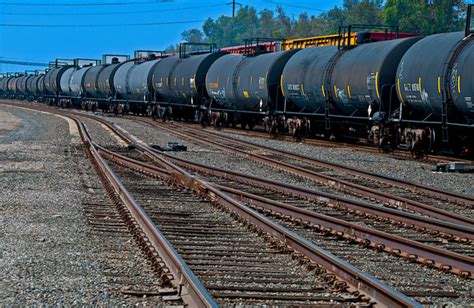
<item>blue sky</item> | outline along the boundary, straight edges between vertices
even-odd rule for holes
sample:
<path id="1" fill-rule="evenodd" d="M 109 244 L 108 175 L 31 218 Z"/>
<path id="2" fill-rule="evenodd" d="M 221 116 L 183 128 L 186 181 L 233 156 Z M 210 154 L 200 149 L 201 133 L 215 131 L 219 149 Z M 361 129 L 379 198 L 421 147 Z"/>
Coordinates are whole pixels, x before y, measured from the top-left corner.
<path id="1" fill-rule="evenodd" d="M 128 54 L 132 55 L 134 50 L 139 49 L 162 50 L 171 44 L 179 42 L 181 32 L 187 29 L 201 26 L 202 22 L 175 24 L 124 26 L 124 24 L 135 24 L 206 20 L 209 17 L 216 18 L 222 15 L 231 15 L 231 6 L 226 4 L 232 0 L 191 1 L 187 0 L 31 0 L 0 0 L 0 57 L 9 60 L 20 60 L 46 62 L 58 58 L 100 58 L 103 53 Z M 253 1 L 237 0 L 241 4 L 255 7 L 259 10 L 276 8 L 277 4 L 281 4 L 289 15 L 296 17 L 303 12 L 316 15 L 320 12 L 342 4 L 342 0 L 329 1 L 319 0 L 259 0 Z M 7 25 L 112 25 L 118 25 L 111 27 L 19 27 Z M 21 71 L 36 68 L 7 64 L 0 64 L 0 72 Z M 13 3 L 22 5 L 8 5 L 4 3 Z M 135 4 L 119 5 L 128 2 Z M 89 7 L 83 4 L 94 4 Z"/>

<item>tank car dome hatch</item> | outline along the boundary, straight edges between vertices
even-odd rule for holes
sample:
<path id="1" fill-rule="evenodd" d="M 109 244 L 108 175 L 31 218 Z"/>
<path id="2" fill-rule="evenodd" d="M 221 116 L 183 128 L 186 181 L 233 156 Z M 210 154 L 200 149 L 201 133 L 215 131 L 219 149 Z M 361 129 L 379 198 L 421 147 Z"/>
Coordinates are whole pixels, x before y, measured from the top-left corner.
<path id="1" fill-rule="evenodd" d="M 319 112 L 324 112 L 325 108 L 326 94 L 327 89 L 324 88 L 325 78 L 325 71 L 330 60 L 337 54 L 338 50 L 337 46 L 331 46 L 327 47 L 313 47 L 300 50 L 290 58 L 285 67 L 282 74 L 281 85 L 287 104 L 287 110 L 298 112 L 306 112 L 310 113 Z"/>
<path id="2" fill-rule="evenodd" d="M 284 67 L 287 62 L 299 49 L 263 54 L 255 56 L 248 56 L 233 54 L 227 55 L 217 60 L 210 68 L 206 80 L 207 90 L 209 95 L 213 101 L 213 106 L 259 112 L 267 110 L 273 110 L 278 100 L 283 101 L 280 85 L 281 78 Z"/>
<path id="3" fill-rule="evenodd" d="M 443 104 L 447 101 L 448 96 L 452 98 L 452 102 L 467 123 L 474 123 L 474 99 L 472 95 L 474 88 L 472 73 L 474 69 L 474 40 L 464 40 L 464 32 L 454 32 L 428 36 L 419 41 L 409 49 L 400 62 L 397 72 L 397 93 L 401 102 L 412 111 L 418 114 L 418 119 L 424 119 L 429 115 L 428 120 L 438 120 L 442 117 Z"/>
<path id="4" fill-rule="evenodd" d="M 211 65 L 218 59 L 228 53 L 219 51 L 217 52 L 207 53 L 189 56 L 185 58 L 181 59 L 177 56 L 169 57 L 164 59 L 157 65 L 153 74 L 153 78 L 155 86 L 155 90 L 160 100 L 180 104 L 193 104 L 195 96 L 207 96 L 206 85 L 206 75 Z"/>
<path id="5" fill-rule="evenodd" d="M 353 49 L 349 49 L 342 54 L 335 65 L 331 78 L 331 88 L 326 91 L 332 91 L 333 104 L 331 107 L 331 113 L 340 115 L 351 116 L 370 117 L 372 113 L 378 110 L 382 102 L 388 102 L 391 88 L 396 82 L 396 74 L 397 66 L 400 60 L 410 47 L 420 39 L 419 37 L 401 39 L 377 42 L 360 45 Z"/>

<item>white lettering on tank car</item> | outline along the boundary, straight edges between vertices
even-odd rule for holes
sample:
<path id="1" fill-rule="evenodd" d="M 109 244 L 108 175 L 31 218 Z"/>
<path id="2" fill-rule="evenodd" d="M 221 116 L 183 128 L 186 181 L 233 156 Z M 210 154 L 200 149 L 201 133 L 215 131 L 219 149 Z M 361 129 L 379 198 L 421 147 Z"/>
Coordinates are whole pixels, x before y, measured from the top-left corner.
<path id="1" fill-rule="evenodd" d="M 287 86 L 287 90 L 292 91 L 300 91 L 300 85 L 298 84 L 288 84 Z"/>
<path id="2" fill-rule="evenodd" d="M 471 112 L 474 112 L 474 103 L 472 101 L 472 97 L 465 97 L 465 102 L 468 109 L 470 109 Z"/>

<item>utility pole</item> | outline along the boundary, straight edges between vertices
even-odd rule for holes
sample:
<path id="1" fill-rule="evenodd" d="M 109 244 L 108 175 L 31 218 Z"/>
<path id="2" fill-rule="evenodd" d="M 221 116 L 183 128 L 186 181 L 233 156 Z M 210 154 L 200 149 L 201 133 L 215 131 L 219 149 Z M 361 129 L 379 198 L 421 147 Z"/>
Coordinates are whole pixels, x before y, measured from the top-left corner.
<path id="1" fill-rule="evenodd" d="M 242 4 L 235 1 L 235 0 L 231 0 L 233 1 L 226 4 L 228 5 L 232 5 L 232 17 L 235 17 L 235 6 L 237 5 L 242 6 Z"/>

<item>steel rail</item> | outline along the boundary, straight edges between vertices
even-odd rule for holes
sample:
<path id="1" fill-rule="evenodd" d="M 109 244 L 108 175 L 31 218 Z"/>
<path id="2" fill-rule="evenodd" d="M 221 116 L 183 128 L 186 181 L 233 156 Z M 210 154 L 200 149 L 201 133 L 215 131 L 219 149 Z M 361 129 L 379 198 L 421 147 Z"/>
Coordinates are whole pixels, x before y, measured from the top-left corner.
<path id="1" fill-rule="evenodd" d="M 418 303 L 394 289 L 386 285 L 375 278 L 359 270 L 351 265 L 303 238 L 297 234 L 273 222 L 264 216 L 254 211 L 220 191 L 211 184 L 204 181 L 190 174 L 186 171 L 161 157 L 147 146 L 140 142 L 134 144 L 138 149 L 153 157 L 160 162 L 160 165 L 167 165 L 173 172 L 160 168 L 155 169 L 160 173 L 168 175 L 177 182 L 186 187 L 205 195 L 215 201 L 233 211 L 240 216 L 263 229 L 273 237 L 277 238 L 289 247 L 300 252 L 314 262 L 318 263 L 331 272 L 338 278 L 348 283 L 353 291 L 361 292 L 376 301 L 379 305 L 389 307 L 403 307 L 407 306 L 416 307 L 421 307 Z M 126 157 L 112 154 L 109 150 L 109 155 L 121 158 L 122 163 L 126 161 Z M 120 133 L 127 139 L 132 140 L 133 138 L 128 138 L 124 132 Z M 99 148 L 101 151 L 106 152 L 105 148 Z M 146 164 L 140 163 L 141 168 Z M 147 172 L 152 169 L 148 166 Z"/>
<path id="2" fill-rule="evenodd" d="M 252 176 L 202 165 L 161 153 L 172 160 L 174 159 L 191 167 L 199 171 L 208 173 L 212 170 L 213 174 L 223 177 L 228 177 L 231 175 L 236 179 L 243 181 L 250 182 L 256 185 L 264 186 L 270 189 L 276 189 L 285 193 L 290 193 L 305 198 L 310 198 L 317 201 L 331 202 L 336 205 L 341 205 L 348 208 L 400 222 L 409 224 L 461 238 L 467 239 L 472 241 L 473 237 L 473 228 L 460 226 L 454 223 L 450 224 L 435 219 L 431 219 L 405 212 L 382 207 L 378 207 L 370 204 L 359 202 L 342 197 L 322 192 L 307 189 Z M 117 126 L 99 117 L 80 113 L 78 115 L 87 117 L 101 122 L 129 144 L 140 144 L 141 149 L 148 154 L 153 160 L 156 150 L 150 148 L 143 143 L 136 139 L 135 140 L 125 132 L 124 132 Z"/>
<path id="3" fill-rule="evenodd" d="M 205 165 L 180 158 L 164 153 L 159 152 L 153 149 L 147 149 L 145 154 L 152 160 L 156 160 L 155 154 L 163 155 L 167 159 L 187 169 L 235 181 L 239 181 L 267 189 L 274 190 L 287 194 L 297 196 L 301 198 L 324 202 L 361 212 L 385 218 L 409 225 L 419 226 L 419 228 L 431 230 L 444 234 L 454 236 L 471 241 L 474 240 L 474 228 L 469 227 L 435 219 L 403 211 L 354 200 L 348 198 L 306 188 L 241 173 Z M 151 152 L 155 153 L 150 155 Z"/>
<path id="4" fill-rule="evenodd" d="M 132 216 L 152 245 L 159 254 L 165 264 L 172 274 L 171 280 L 173 285 L 177 287 L 180 295 L 184 302 L 194 307 L 218 307 L 217 303 L 187 265 L 171 244 L 151 220 L 142 207 L 137 203 L 103 159 L 92 142 L 88 133 L 83 124 L 74 117 L 68 116 L 75 121 L 79 128 L 81 137 L 87 149 L 93 158 L 95 163 L 103 175 L 114 189 L 117 195 L 127 208 Z"/>
<path id="5" fill-rule="evenodd" d="M 216 187 L 240 201 L 248 203 L 265 210 L 282 214 L 294 220 L 299 220 L 313 225 L 318 225 L 332 229 L 340 236 L 351 238 L 357 237 L 360 243 L 366 244 L 389 253 L 393 253 L 399 251 L 399 255 L 439 269 L 444 270 L 449 270 L 456 274 L 468 278 L 474 278 L 474 258 L 432 246 L 374 229 L 361 226 L 356 224 L 301 208 L 235 189 L 220 185 Z"/>
<path id="6" fill-rule="evenodd" d="M 152 151 L 147 153 L 154 156 L 157 160 L 173 169 L 172 176 L 180 184 L 201 194 L 227 208 L 252 224 L 263 230 L 273 237 L 278 239 L 285 245 L 307 257 L 311 261 L 321 265 L 328 271 L 333 273 L 337 278 L 349 284 L 349 288 L 353 291 L 357 291 L 366 295 L 380 305 L 388 307 L 420 307 L 421 305 L 398 291 L 383 283 L 377 279 L 363 272 L 337 257 L 331 253 L 321 248 L 297 234 L 278 224 L 248 207 L 221 191 L 212 184 L 205 181 L 196 176 L 192 175 L 180 167 Z"/>
<path id="7" fill-rule="evenodd" d="M 341 141 L 331 141 L 314 138 L 308 138 L 303 142 L 306 144 L 331 148 L 341 148 L 360 151 L 375 154 L 385 154 L 390 157 L 402 160 L 411 160 L 426 163 L 440 163 L 459 162 L 463 162 L 469 165 L 473 165 L 474 161 L 466 159 L 447 156 L 427 154 L 418 159 L 414 157 L 413 153 L 408 151 L 398 150 L 391 152 L 386 152 L 374 146 L 354 143 L 349 143 Z M 268 132 L 264 132 L 260 130 L 246 131 L 241 129 L 224 127 L 222 131 L 227 131 L 235 134 L 266 139 L 268 139 L 270 135 Z M 279 135 L 279 139 L 283 138 L 286 141 L 294 142 L 294 138 L 287 135 Z"/>
<path id="8" fill-rule="evenodd" d="M 358 195 L 376 199 L 386 204 L 404 208 L 432 217 L 449 222 L 466 225 L 470 227 L 474 227 L 474 219 L 466 217 L 415 201 L 402 197 L 394 195 L 347 181 L 339 179 L 309 170 L 257 154 L 253 153 L 220 143 L 195 135 L 190 135 L 158 125 L 156 126 L 175 134 L 204 143 L 223 149 L 239 153 L 283 171 L 297 175 L 338 188 L 338 189 Z M 269 151 L 273 151 L 278 154 L 282 154 L 277 150 L 268 148 Z M 284 155 L 289 154 L 289 152 L 285 152 Z M 258 147 L 256 144 L 252 146 Z"/>
<path id="9" fill-rule="evenodd" d="M 202 194 L 206 191 L 206 195 L 215 201 L 219 201 L 250 221 L 257 223 L 270 234 L 280 239 L 286 245 L 297 251 L 301 252 L 312 260 L 316 260 L 325 267 L 330 269 L 337 276 L 348 282 L 354 288 L 374 299 L 380 305 L 391 307 L 397 306 L 404 307 L 408 306 L 415 307 L 422 307 L 419 303 L 382 283 L 376 279 L 354 268 L 349 264 L 328 253 L 296 234 L 276 224 L 254 211 L 244 206 L 234 199 L 223 193 L 209 184 L 191 175 L 182 169 L 155 154 L 156 159 L 174 169 L 176 172 L 172 174 L 174 179 L 180 184 L 198 191 Z M 89 148 L 94 150 L 100 159 L 100 155 L 91 143 Z M 138 143 L 138 148 L 146 147 Z M 153 150 L 146 153 L 152 155 Z M 127 196 L 121 195 L 121 199 Z M 109 166 L 104 163 L 105 167 Z"/>
<path id="10" fill-rule="evenodd" d="M 434 195 L 438 198 L 447 201 L 466 205 L 470 206 L 474 206 L 474 197 L 453 192 L 434 188 L 422 185 L 414 182 L 398 179 L 394 177 L 374 173 L 356 168 L 346 166 L 339 164 L 310 157 L 304 155 L 298 154 L 283 150 L 276 149 L 271 147 L 222 135 L 205 132 L 209 135 L 217 136 L 231 141 L 269 151 L 275 154 L 280 154 L 291 155 L 291 158 L 300 160 L 300 161 L 320 166 L 321 167 L 348 172 L 350 173 L 377 181 L 382 181 L 388 184 L 399 186 L 420 192 L 430 195 Z M 199 130 L 194 128 L 185 127 L 181 124 L 175 124 L 202 134 L 203 130 Z"/>
<path id="11" fill-rule="evenodd" d="M 333 232 L 342 237 L 353 239 L 357 242 L 392 254 L 396 254 L 414 261 L 443 270 L 448 270 L 466 278 L 473 278 L 474 272 L 474 258 L 435 247 L 431 246 L 374 229 L 358 225 L 353 223 L 273 200 L 250 193 L 220 185 L 210 184 L 239 201 L 248 203 L 258 208 L 264 209 L 268 211 L 279 213 L 291 218 L 291 220 L 299 220 L 312 226 L 319 226 L 333 230 Z M 163 178 L 170 177 L 172 173 L 166 169 L 135 160 L 99 147 L 99 151 L 104 152 L 109 160 L 122 165 L 128 168 L 145 174 L 150 176 Z"/>

